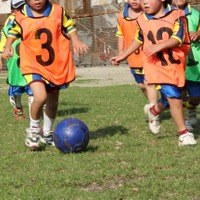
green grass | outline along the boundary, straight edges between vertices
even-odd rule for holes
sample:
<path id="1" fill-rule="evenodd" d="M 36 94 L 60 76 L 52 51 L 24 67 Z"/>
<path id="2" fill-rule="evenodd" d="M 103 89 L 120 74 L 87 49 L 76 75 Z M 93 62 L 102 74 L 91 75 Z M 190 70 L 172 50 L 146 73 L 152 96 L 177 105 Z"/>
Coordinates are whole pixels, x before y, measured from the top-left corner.
<path id="1" fill-rule="evenodd" d="M 86 123 L 90 131 L 91 136 L 89 144 L 85 152 L 77 154 L 64 154 L 60 152 L 54 147 L 48 147 L 45 151 L 35 152 L 31 151 L 25 147 L 24 143 L 25 135 L 25 129 L 28 125 L 28 117 L 27 96 L 23 94 L 23 103 L 26 116 L 26 120 L 22 121 L 18 121 L 14 120 L 12 107 L 9 103 L 6 89 L 0 90 L 1 103 L 0 112 L 0 130 L 1 134 L 0 147 L 0 200 L 11 200 L 15 199 L 24 200 L 118 200 L 200 200 L 200 143 L 192 147 L 178 147 L 178 138 L 176 129 L 168 111 L 165 111 L 162 115 L 162 120 L 161 133 L 156 136 L 151 134 L 148 129 L 148 124 L 144 121 L 143 107 L 146 101 L 137 86 L 129 85 L 123 86 L 117 86 L 97 88 L 90 88 L 72 87 L 66 90 L 61 91 L 57 118 L 56 123 L 65 118 L 72 117 L 78 118 Z M 199 126 L 195 132 L 197 140 L 200 133 Z M 4 88 L 6 85 L 3 78 L 0 83 L 4 83 Z"/>

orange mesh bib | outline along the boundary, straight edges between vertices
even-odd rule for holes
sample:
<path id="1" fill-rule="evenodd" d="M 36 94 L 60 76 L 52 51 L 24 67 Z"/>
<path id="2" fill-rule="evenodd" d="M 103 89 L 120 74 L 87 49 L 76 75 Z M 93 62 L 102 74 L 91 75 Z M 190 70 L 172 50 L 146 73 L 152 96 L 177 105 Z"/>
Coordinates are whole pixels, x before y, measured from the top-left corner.
<path id="1" fill-rule="evenodd" d="M 22 30 L 22 41 L 20 45 L 20 54 L 21 58 L 20 62 L 20 66 L 23 74 L 39 74 L 52 83 L 56 85 L 61 85 L 70 81 L 74 80 L 75 76 L 75 70 L 74 63 L 71 52 L 70 47 L 70 43 L 69 39 L 65 37 L 62 33 L 62 22 L 63 10 L 59 5 L 53 4 L 53 11 L 48 17 L 34 18 L 28 17 L 19 12 L 16 16 L 17 23 L 21 26 Z"/>
<path id="2" fill-rule="evenodd" d="M 124 19 L 121 13 L 120 13 L 118 17 L 118 22 L 120 26 L 121 30 L 123 34 L 123 36 L 125 43 L 125 48 L 128 48 L 134 39 L 136 31 L 137 25 L 136 19 L 134 20 L 128 21 Z M 131 68 L 142 68 L 143 58 L 143 54 L 142 47 L 140 47 L 140 48 L 130 55 L 127 60 L 128 60 L 128 63 Z"/>
<path id="3" fill-rule="evenodd" d="M 177 47 L 172 49 L 167 49 L 159 52 L 149 57 L 144 56 L 144 63 L 143 67 L 144 67 L 145 78 L 149 84 L 170 84 L 175 85 L 179 87 L 183 87 L 185 83 L 185 77 L 184 72 L 185 68 L 186 54 L 188 50 L 188 45 L 183 44 L 181 47 Z M 173 33 L 174 24 L 178 17 L 178 11 L 174 10 L 167 15 L 159 19 L 155 19 L 147 20 L 144 15 L 139 16 L 138 21 L 139 25 L 143 31 L 144 43 L 144 49 L 153 45 L 159 43 L 163 42 L 169 39 Z M 187 22 L 183 19 L 184 23 Z M 187 24 L 184 25 L 187 27 Z M 187 37 L 184 38 L 188 39 Z"/>

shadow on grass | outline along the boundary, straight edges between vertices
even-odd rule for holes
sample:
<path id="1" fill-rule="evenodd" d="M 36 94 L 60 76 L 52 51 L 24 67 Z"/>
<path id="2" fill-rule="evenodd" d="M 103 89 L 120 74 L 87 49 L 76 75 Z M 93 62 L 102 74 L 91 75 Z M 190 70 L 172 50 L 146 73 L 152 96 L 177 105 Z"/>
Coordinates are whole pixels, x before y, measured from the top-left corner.
<path id="1" fill-rule="evenodd" d="M 112 135 L 119 134 L 126 134 L 128 133 L 128 129 L 123 126 L 119 126 L 113 125 L 114 126 L 110 126 L 103 128 L 99 129 L 95 131 L 90 132 L 90 139 L 95 139 L 101 137 L 114 136 Z"/>
<path id="2" fill-rule="evenodd" d="M 161 121 L 164 120 L 162 121 L 166 120 L 169 120 L 171 117 L 170 111 L 168 110 L 167 110 L 161 113 Z"/>
<path id="3" fill-rule="evenodd" d="M 61 117 L 64 116 L 70 115 L 78 113 L 87 113 L 89 109 L 85 107 L 81 107 L 83 108 L 79 108 L 65 109 L 61 109 L 57 112 L 57 116 Z"/>

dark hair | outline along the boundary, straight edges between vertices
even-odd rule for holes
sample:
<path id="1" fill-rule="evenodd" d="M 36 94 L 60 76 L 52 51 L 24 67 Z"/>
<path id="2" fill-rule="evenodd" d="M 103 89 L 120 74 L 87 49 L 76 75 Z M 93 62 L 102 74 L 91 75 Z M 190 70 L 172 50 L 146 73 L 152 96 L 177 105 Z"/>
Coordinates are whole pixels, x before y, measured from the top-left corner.
<path id="1" fill-rule="evenodd" d="M 12 2 L 15 0 L 11 0 L 11 10 L 21 10 L 26 2 L 23 0 L 18 0 L 18 2 Z"/>
<path id="2" fill-rule="evenodd" d="M 165 0 L 164 3 L 164 7 L 166 8 L 168 4 L 171 4 L 172 2 L 172 0 Z"/>
<path id="3" fill-rule="evenodd" d="M 11 3 L 11 11 L 14 10 L 22 10 L 22 9 L 24 5 L 24 4 L 16 8 L 13 7 Z"/>

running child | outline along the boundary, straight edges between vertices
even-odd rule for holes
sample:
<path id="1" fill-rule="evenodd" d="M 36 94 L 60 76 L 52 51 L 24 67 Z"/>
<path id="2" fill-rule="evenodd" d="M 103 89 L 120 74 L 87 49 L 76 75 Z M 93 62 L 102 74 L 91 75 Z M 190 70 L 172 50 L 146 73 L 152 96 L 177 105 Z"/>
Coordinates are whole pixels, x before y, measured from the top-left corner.
<path id="1" fill-rule="evenodd" d="M 113 64 L 117 64 L 139 48 L 143 43 L 144 55 L 144 61 L 143 66 L 145 74 L 145 78 L 148 84 L 160 85 L 161 91 L 166 97 L 169 103 L 171 115 L 178 131 L 179 136 L 179 140 L 178 144 L 181 146 L 188 145 L 194 145 L 198 142 L 194 139 L 194 135 L 188 131 L 186 127 L 182 110 L 182 102 L 181 89 L 185 84 L 185 78 L 184 74 L 185 66 L 185 57 L 190 47 L 187 32 L 187 20 L 183 17 L 179 17 L 178 10 L 172 8 L 167 1 L 155 0 L 142 0 L 142 5 L 145 13 L 139 16 L 137 20 L 139 27 L 136 36 L 131 45 L 123 54 L 112 58 L 110 60 Z M 158 106 L 154 105 L 154 113 L 160 114 Z M 145 108 L 149 115 L 152 105 Z"/>
<path id="2" fill-rule="evenodd" d="M 22 40 L 20 44 L 20 55 L 21 57 L 20 66 L 22 73 L 32 89 L 34 97 L 31 107 L 30 126 L 26 130 L 27 135 L 26 137 L 25 144 L 32 149 L 36 149 L 40 148 L 42 142 L 48 145 L 54 145 L 52 127 L 55 120 L 58 106 L 60 88 L 61 89 L 67 88 L 71 82 L 75 79 L 75 68 L 71 50 L 70 47 L 70 40 L 75 54 L 82 54 L 88 52 L 88 46 L 79 40 L 77 35 L 74 21 L 68 16 L 61 6 L 57 4 L 53 4 L 48 0 L 26 0 L 26 3 L 22 10 L 16 14 L 15 25 L 9 32 L 5 48 L 3 54 L 4 59 L 8 59 L 13 55 L 12 42 L 20 36 Z M 44 116 L 42 130 L 40 128 L 40 120 L 42 115 L 44 103 L 45 105 Z"/>
<path id="3" fill-rule="evenodd" d="M 27 93 L 28 97 L 29 112 L 30 110 L 30 105 L 32 101 L 33 95 L 33 94 L 30 88 L 27 84 L 27 82 L 22 75 L 19 66 L 20 59 L 19 56 L 19 48 L 20 38 L 13 43 L 14 55 L 13 57 L 8 60 L 7 60 L 6 64 L 8 71 L 8 75 L 7 82 L 9 85 L 8 94 L 11 105 L 14 107 L 14 115 L 16 119 L 24 119 L 23 107 L 22 104 L 21 97 L 23 93 Z M 2 67 L 3 62 L 2 61 L 2 55 L 3 51 L 6 41 L 8 33 L 8 31 L 12 26 L 14 22 L 16 12 L 20 10 L 25 3 L 25 0 L 12 0 L 11 3 L 11 14 L 7 19 L 1 31 L 0 52 L 0 66 Z"/>
<path id="4" fill-rule="evenodd" d="M 190 4 L 189 5 L 188 0 L 173 0 L 172 2 L 174 6 L 179 8 L 178 9 L 180 10 L 180 14 L 185 16 L 188 20 L 188 24 L 189 34 L 191 42 L 191 48 L 188 54 L 187 59 L 187 64 L 185 73 L 186 79 L 187 100 L 186 105 L 186 125 L 193 128 L 197 125 L 198 121 L 197 116 L 197 108 L 200 103 L 200 58 L 199 54 L 200 46 L 199 39 L 200 41 L 200 14 L 196 9 L 192 8 Z"/>

